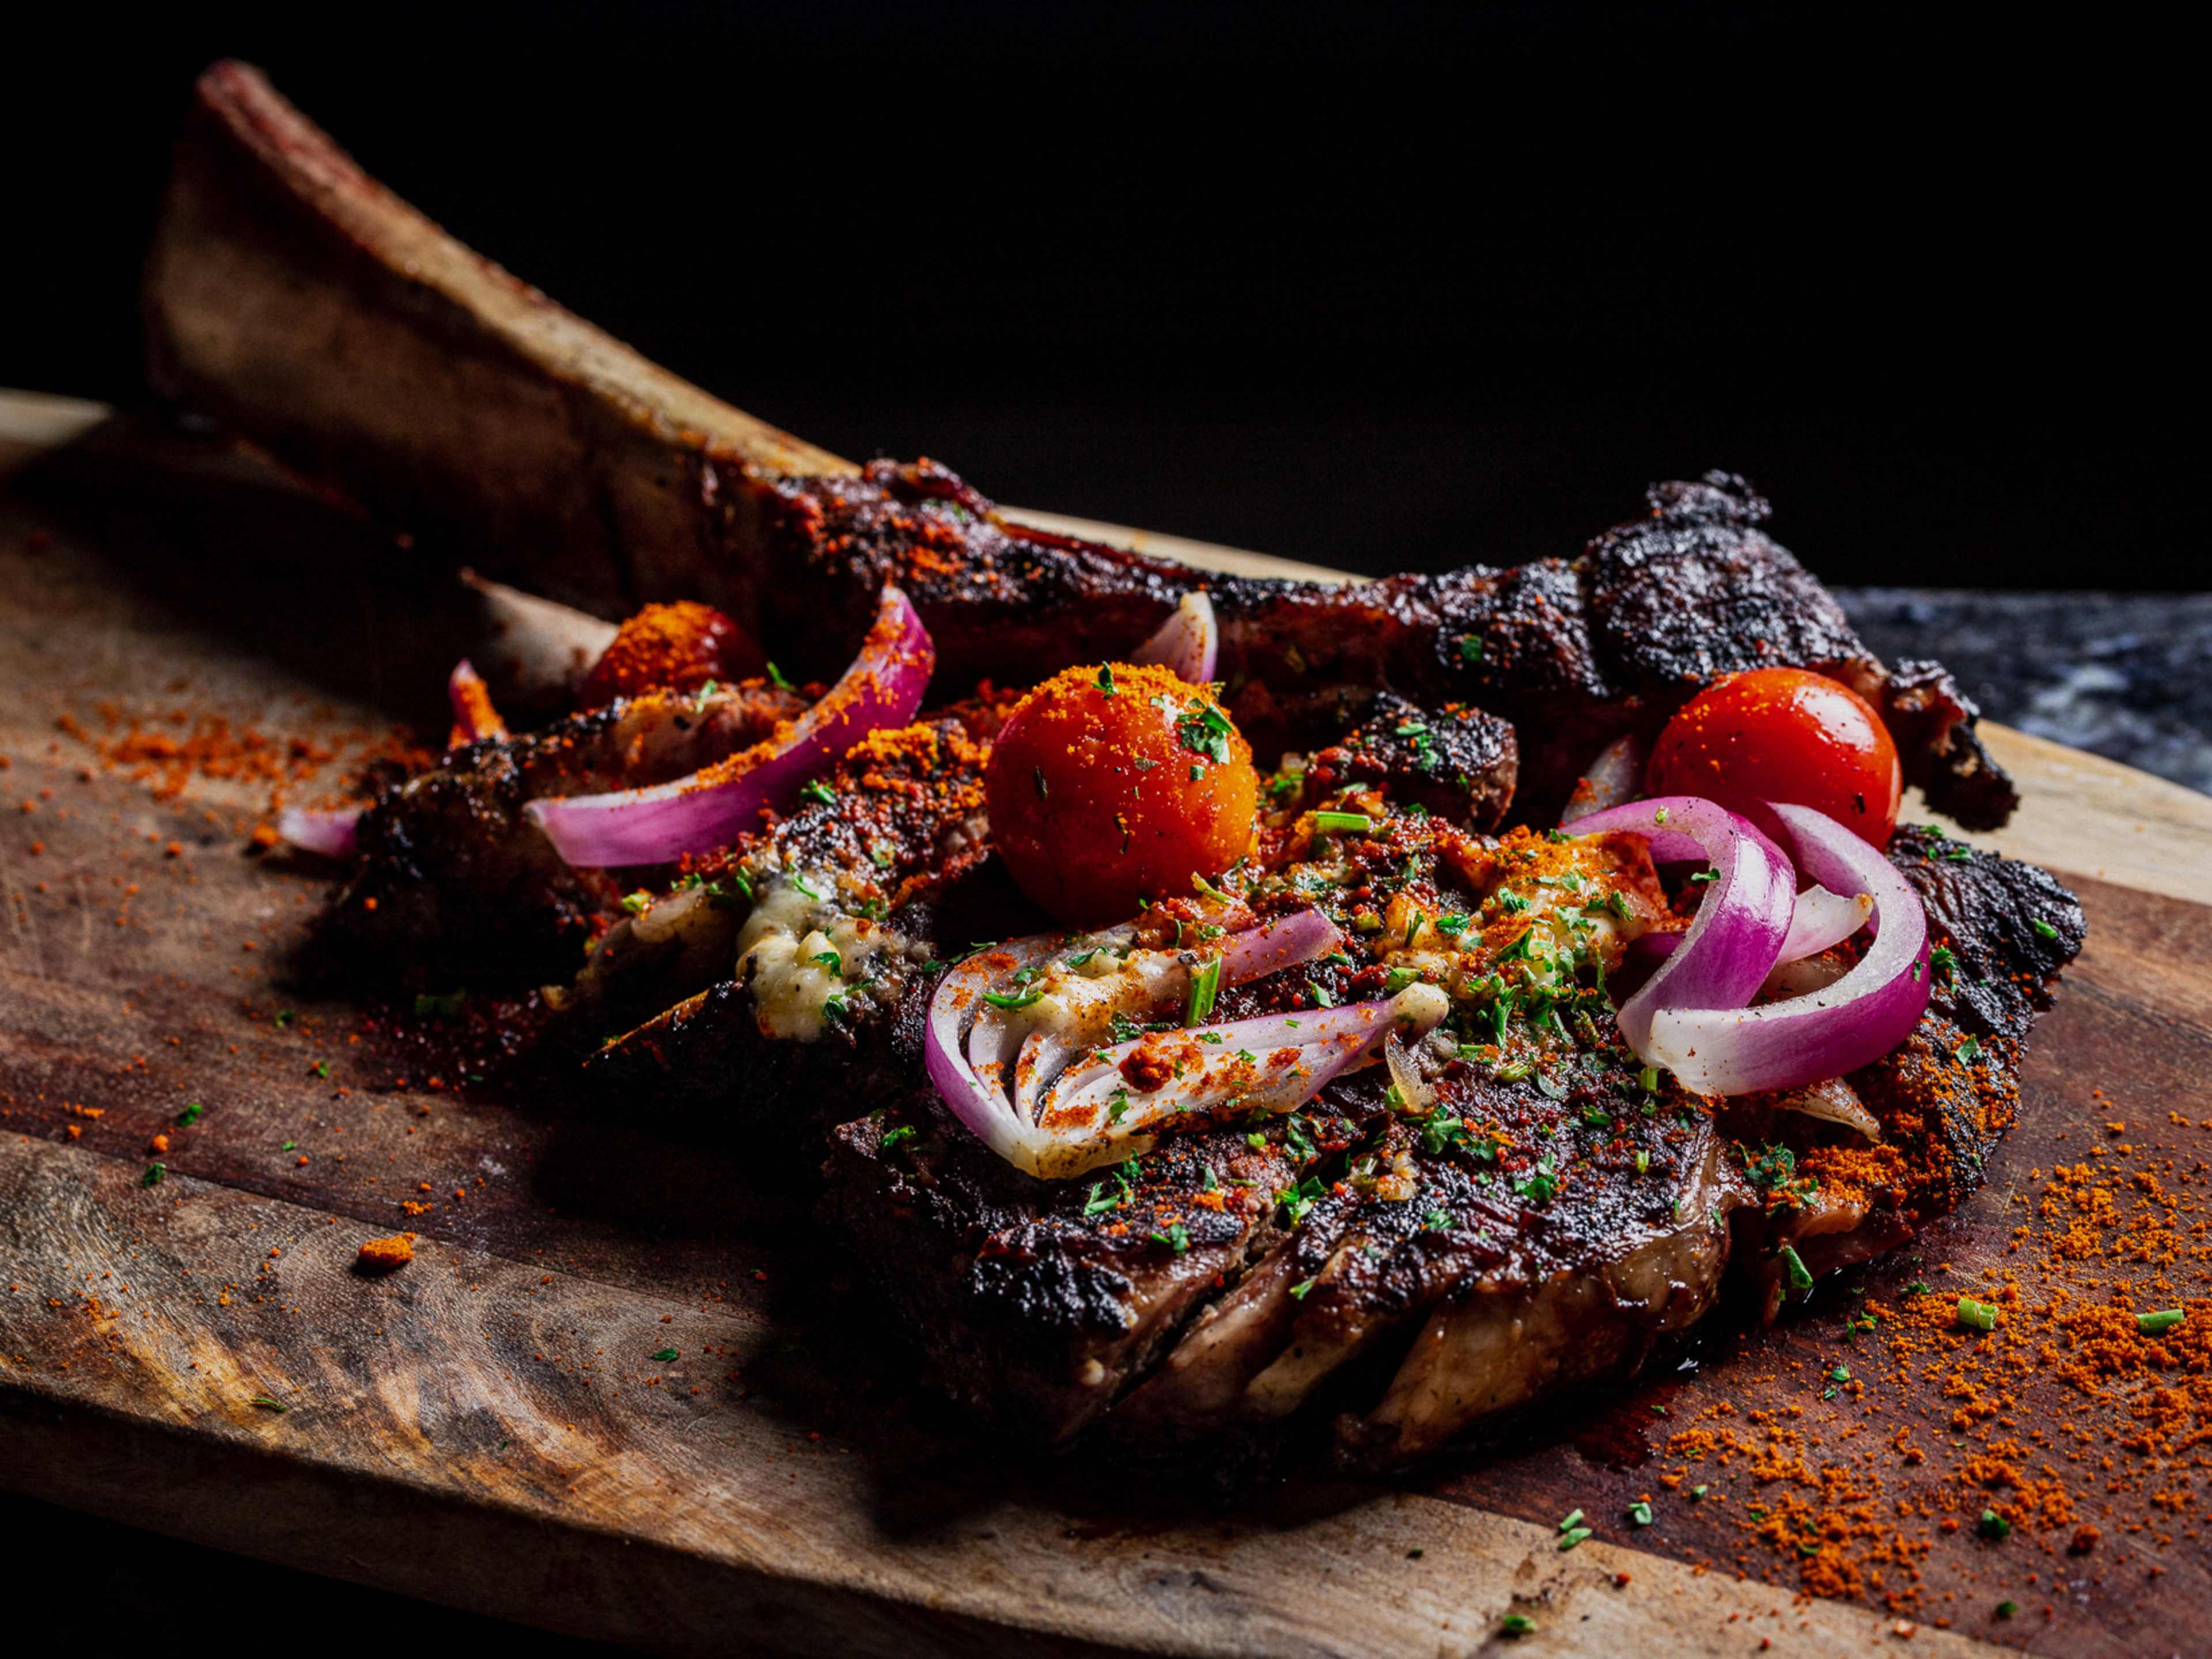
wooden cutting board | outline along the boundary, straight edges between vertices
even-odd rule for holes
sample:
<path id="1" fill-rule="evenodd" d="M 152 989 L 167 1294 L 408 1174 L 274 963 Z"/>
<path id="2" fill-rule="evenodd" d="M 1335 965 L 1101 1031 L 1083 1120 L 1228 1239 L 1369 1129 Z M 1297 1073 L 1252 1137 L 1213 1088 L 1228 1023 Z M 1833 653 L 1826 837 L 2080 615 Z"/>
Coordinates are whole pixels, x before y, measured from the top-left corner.
<path id="1" fill-rule="evenodd" d="M 1299 1478 L 1238 1509 L 1012 1458 L 963 1437 L 908 1388 L 879 1313 L 805 1221 L 806 1194 L 758 1179 L 741 1149 L 657 1134 L 649 1102 L 629 1121 L 578 1121 L 485 1085 L 413 1018 L 312 994 L 295 967 L 327 872 L 248 847 L 276 786 L 302 799 L 338 781 L 399 715 L 434 728 L 460 619 L 420 561 L 235 456 L 118 422 L 26 467 L 22 463 L 98 418 L 84 406 L 0 395 L 0 1484 L 46 1499 L 275 1560 L 560 1630 L 673 1651 L 1464 1653 L 1489 1644 L 1517 1613 L 1536 1651 L 1829 1652 L 1905 1641 L 1880 1594 L 1815 1601 L 1741 1529 L 1754 1482 L 1732 1468 L 1702 1505 L 1661 1492 L 1656 1525 L 1632 1530 L 1625 1508 L 1653 1485 L 1668 1421 L 1631 1407 L 1723 1395 L 1747 1415 L 1807 1406 L 1804 1366 L 1832 1362 L 1835 1310 L 1711 1342 L 1696 1370 L 1573 1408 L 1481 1455 L 1396 1486 Z M 1990 737 L 2028 802 L 1998 845 L 2078 877 L 2094 931 L 2027 1066 L 2022 1121 L 1982 1194 L 1913 1251 L 1958 1274 L 2004 1262 L 2027 1172 L 2120 1117 L 2147 1153 L 2194 1158 L 2212 1108 L 2212 799 L 2002 729 Z M 2212 1600 L 2204 1544 L 2112 1525 L 2092 1559 L 2024 1532 L 2000 1555 L 1973 1538 L 1971 1518 L 1919 1563 L 1913 1649 L 1978 1651 L 1985 1638 L 2112 1654 L 2195 1646 Z M 353 1270 L 359 1243 L 404 1228 L 419 1235 L 413 1265 L 382 1279 Z M 1867 1443 L 1948 1404 L 1910 1379 L 1892 1385 Z M 1933 1502 L 1927 1468 L 1875 1459 L 1881 1501 Z M 1600 1535 L 1561 1553 L 1555 1522 L 1584 1508 Z M 1224 565 L 1250 557 L 1152 537 L 1153 548 Z M 1822 1407 L 1803 1432 L 1849 1439 L 1848 1413 Z M 2171 1270 L 2196 1294 L 2212 1274 L 2200 1263 Z"/>

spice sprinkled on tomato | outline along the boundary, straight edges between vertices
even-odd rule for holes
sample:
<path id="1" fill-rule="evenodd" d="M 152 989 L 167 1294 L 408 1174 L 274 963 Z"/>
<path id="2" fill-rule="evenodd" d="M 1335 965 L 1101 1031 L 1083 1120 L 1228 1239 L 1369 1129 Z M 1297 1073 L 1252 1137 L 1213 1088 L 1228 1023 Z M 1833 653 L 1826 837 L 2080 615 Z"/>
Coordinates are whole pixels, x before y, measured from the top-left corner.
<path id="1" fill-rule="evenodd" d="M 1647 773 L 1650 793 L 1703 795 L 1747 817 L 1785 846 L 1790 844 L 1764 803 L 1775 801 L 1810 806 L 1832 817 L 1877 848 L 1886 847 L 1895 826 L 1901 792 L 1901 775 L 1895 745 L 1874 708 L 1853 690 L 1831 678 L 1797 668 L 1765 668 L 1724 676 L 1690 701 L 1663 729 L 1653 750 Z"/>
<path id="2" fill-rule="evenodd" d="M 1249 745 L 1207 687 L 1185 682 L 1166 668 L 1115 664 L 1068 669 L 1036 688 L 1016 708 L 994 744 L 985 782 L 994 842 L 1023 890 L 1058 919 L 1079 922 L 1115 921 L 1135 914 L 1141 900 L 1189 893 L 1193 876 L 1216 875 L 1248 853 L 1255 831 L 1260 786 Z"/>

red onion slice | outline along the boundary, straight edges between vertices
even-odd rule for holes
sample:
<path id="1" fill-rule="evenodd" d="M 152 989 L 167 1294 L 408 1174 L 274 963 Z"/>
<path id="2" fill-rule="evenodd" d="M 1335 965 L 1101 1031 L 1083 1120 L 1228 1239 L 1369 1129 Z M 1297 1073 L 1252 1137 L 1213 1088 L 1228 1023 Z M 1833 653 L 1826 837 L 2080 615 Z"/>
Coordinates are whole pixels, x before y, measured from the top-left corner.
<path id="1" fill-rule="evenodd" d="M 1069 1069 L 1047 1092 L 1036 1130 L 1048 1136 L 1062 1173 L 1073 1175 L 1128 1155 L 1128 1143 L 1165 1123 L 1204 1127 L 1225 1115 L 1286 1114 L 1310 1101 L 1334 1077 L 1375 1060 L 1381 1040 L 1397 1033 L 1421 1036 L 1443 1021 L 1450 1006 L 1443 991 L 1419 982 L 1385 1000 L 1288 1016 L 1271 1015 L 1141 1038 L 1097 1051 Z M 1179 1067 L 1159 1089 L 1146 1093 L 1129 1084 L 1121 1063 L 1148 1044 Z"/>
<path id="2" fill-rule="evenodd" d="M 1866 892 L 1874 901 L 1874 941 L 1858 962 L 1830 986 L 1786 1000 L 1753 1007 L 1666 1006 L 1655 1012 L 1639 1054 L 1674 1072 L 1688 1087 L 1707 1094 L 1734 1095 L 1793 1088 L 1841 1076 L 1891 1053 L 1914 1028 L 1926 1006 L 1930 990 L 1926 918 L 1918 895 L 1882 854 L 1832 818 L 1804 806 L 1773 803 L 1773 809 L 1792 837 L 1806 872 L 1832 891 Z"/>
<path id="3" fill-rule="evenodd" d="M 1790 928 L 1777 959 L 1778 963 L 1791 963 L 1821 952 L 1852 936 L 1869 922 L 1875 905 L 1871 894 L 1859 893 L 1845 897 L 1817 884 L 1796 895 Z"/>
<path id="4" fill-rule="evenodd" d="M 324 810 L 286 807 L 280 812 L 277 829 L 283 839 L 295 847 L 331 859 L 344 859 L 355 854 L 357 823 L 364 809 L 358 807 Z"/>
<path id="5" fill-rule="evenodd" d="M 1559 821 L 1563 827 L 1601 811 L 1633 801 L 1642 790 L 1646 750 L 1642 740 L 1632 735 L 1624 735 L 1602 750 L 1577 782 Z"/>
<path id="6" fill-rule="evenodd" d="M 1209 595 L 1201 589 L 1186 593 L 1165 623 L 1128 660 L 1136 665 L 1164 665 L 1186 681 L 1201 685 L 1213 681 L 1218 661 L 1219 631 L 1215 609 Z"/>
<path id="7" fill-rule="evenodd" d="M 900 588 L 886 584 L 872 630 L 859 655 L 838 683 L 775 741 L 667 784 L 601 794 L 532 800 L 526 809 L 565 860 L 574 866 L 601 867 L 651 865 L 726 846 L 743 830 L 757 828 L 763 808 L 787 808 L 809 779 L 840 757 L 872 729 L 907 724 L 920 706 L 934 665 L 933 645 L 916 611 Z"/>
<path id="8" fill-rule="evenodd" d="M 454 722 L 454 746 L 484 738 L 505 738 L 508 730 L 492 703 L 488 685 L 465 657 L 458 663 L 449 676 L 447 690 Z"/>
<path id="9" fill-rule="evenodd" d="M 1138 1125 L 1109 1122 L 1103 1142 L 1071 1134 L 1056 1103 L 1062 1066 L 1073 1055 L 1094 1055 L 1115 1013 L 1147 1012 L 1188 990 L 1191 953 L 1167 951 L 1131 951 L 1110 973 L 1095 977 L 1044 976 L 1059 959 L 1126 949 L 1134 930 L 1127 927 L 1072 940 L 1061 933 L 1016 940 L 978 952 L 950 969 L 932 1000 L 925 1057 L 931 1080 L 960 1121 L 1009 1162 L 1040 1176 L 1071 1175 L 1149 1146 L 1127 1146 Z M 1341 938 L 1325 915 L 1310 910 L 1222 940 L 1218 956 L 1224 983 L 1246 982 L 1327 953 Z M 1336 1027 L 1318 1013 L 1272 1018 L 1273 1048 L 1300 1049 L 1299 1030 L 1325 1034 Z M 1059 1029 L 1026 1030 L 1020 997 L 1030 990 L 1053 996 Z M 1266 1021 L 1237 1023 L 1258 1030 Z M 1006 1086 L 1010 1063 L 1015 1088 Z M 1216 1033 L 1228 1027 L 1194 1028 Z"/>
<path id="10" fill-rule="evenodd" d="M 1618 1012 L 1618 1024 L 1629 1047 L 1648 1063 L 1661 1063 L 1651 1050 L 1653 1016 L 1664 1008 L 1742 1009 L 1775 965 L 1793 915 L 1796 881 L 1792 866 L 1778 848 L 1748 821 L 1703 798 L 1680 796 L 1646 799 L 1586 815 L 1575 826 L 1580 835 L 1625 830 L 1646 836 L 1654 860 L 1703 859 L 1716 871 L 1692 925 L 1679 943 Z"/>

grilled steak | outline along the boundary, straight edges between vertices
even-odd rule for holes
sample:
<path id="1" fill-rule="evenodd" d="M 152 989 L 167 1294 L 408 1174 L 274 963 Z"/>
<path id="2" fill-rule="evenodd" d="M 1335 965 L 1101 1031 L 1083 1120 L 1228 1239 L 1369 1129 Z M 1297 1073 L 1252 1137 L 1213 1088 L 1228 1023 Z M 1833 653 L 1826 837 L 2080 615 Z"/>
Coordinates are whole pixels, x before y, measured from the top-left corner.
<path id="1" fill-rule="evenodd" d="M 965 706 L 856 747 L 813 802 L 679 872 L 641 915 L 617 921 L 614 878 L 564 866 L 521 815 L 527 799 L 662 781 L 758 742 L 799 704 L 772 688 L 638 698 L 523 738 L 477 743 L 381 797 L 360 825 L 364 865 L 334 929 L 362 954 L 456 978 L 557 978 L 605 931 L 575 991 L 575 1019 L 623 1032 L 590 1065 L 611 1094 L 745 1109 L 798 1135 L 868 1105 L 831 1131 L 823 1213 L 854 1243 L 945 1389 L 976 1412 L 1055 1443 L 1095 1427 L 1147 1448 L 1258 1440 L 1327 1408 L 1346 1463 L 1397 1465 L 1539 1394 L 1619 1370 L 1711 1310 L 1731 1254 L 1775 1308 L 1790 1262 L 1820 1271 L 1890 1246 L 1972 1190 L 2011 1115 L 2020 1042 L 2082 933 L 2072 896 L 2041 872 L 1906 831 L 1891 857 L 1924 896 L 1941 950 L 1929 1010 L 1904 1047 L 1847 1081 L 1883 1137 L 1871 1147 L 1777 1099 L 1705 1102 L 1638 1065 L 1620 1042 L 1604 982 L 1628 937 L 1674 907 L 1637 837 L 1480 836 L 1501 823 L 1552 823 L 1578 771 L 1620 736 L 1650 736 L 1696 690 L 1736 669 L 1802 665 L 1850 683 L 1883 713 L 1910 781 L 1961 823 L 1995 827 L 2015 799 L 1974 736 L 1975 710 L 1936 664 L 1881 664 L 1810 574 L 1765 532 L 1767 505 L 1733 475 L 1654 486 L 1642 514 L 1565 556 L 1334 586 L 1225 577 L 1022 526 L 941 465 L 845 463 L 704 397 L 470 253 L 369 179 L 247 69 L 222 64 L 204 77 L 148 272 L 154 380 L 393 522 L 462 538 L 476 562 L 611 614 L 653 599 L 708 600 L 805 674 L 842 666 L 889 580 L 908 591 L 935 639 L 940 696 L 1127 655 L 1193 587 L 1213 595 L 1229 706 L 1261 752 L 1304 751 L 1231 893 L 1159 904 L 1137 927 L 1146 951 L 1180 949 L 1184 932 L 1322 907 L 1354 945 L 1222 994 L 1220 1018 L 1376 999 L 1417 977 L 1449 990 L 1451 1020 L 1382 1067 L 1343 1073 L 1297 1113 L 1194 1125 L 1091 1181 L 1042 1182 L 1002 1162 L 920 1079 L 924 1014 L 944 957 L 1038 925 L 988 856 L 979 781 L 996 713 Z M 1364 831 L 1323 839 L 1296 809 L 1327 802 Z"/>
<path id="2" fill-rule="evenodd" d="M 2002 823 L 2014 797 L 1972 736 L 1974 710 L 1933 665 L 1890 675 L 1809 574 L 1761 529 L 1766 504 L 1728 475 L 1654 488 L 1644 515 L 1597 538 L 1578 557 L 1334 586 L 1220 577 L 1014 524 L 951 472 L 927 462 L 853 468 L 684 385 L 469 252 L 376 183 L 248 68 L 220 64 L 201 78 L 149 266 L 147 301 L 151 379 L 394 523 L 458 537 L 473 562 L 539 591 L 618 615 L 648 599 L 700 599 L 726 611 L 783 661 L 825 676 L 842 667 L 888 574 L 905 584 L 936 641 L 941 686 L 1030 683 L 1072 663 L 1122 656 L 1194 586 L 1211 588 L 1225 623 L 1222 672 L 1236 688 L 1234 713 L 1260 746 L 1333 742 L 1381 687 L 1431 706 L 1462 702 L 1512 721 L 1523 761 L 1519 815 L 1548 823 L 1582 764 L 1624 730 L 1652 728 L 1716 674 L 1761 665 L 1808 666 L 1846 679 L 1886 712 L 1910 782 L 1970 828 Z"/>
<path id="3" fill-rule="evenodd" d="M 1733 1251 L 1754 1284 L 1771 1284 L 1785 1242 L 1816 1274 L 1892 1246 L 1971 1192 L 2013 1112 L 2021 1039 L 2083 934 L 2079 905 L 2045 872 L 1911 829 L 1899 833 L 1892 858 L 1923 896 L 1942 956 L 1929 1011 L 1905 1048 L 1849 1079 L 1882 1124 L 1881 1146 L 1759 1101 L 1701 1103 L 1663 1084 L 1654 1096 L 1608 1030 L 1526 1078 L 1478 1065 L 1448 1065 L 1425 1114 L 1394 1109 L 1372 1071 L 1333 1084 L 1312 1114 L 1252 1133 L 1265 1168 L 1224 1166 L 1243 1140 L 1217 1133 L 1169 1141 L 1105 1183 L 1038 1183 L 986 1154 L 930 1095 L 914 1094 L 834 1133 L 824 1212 L 852 1238 L 941 1381 L 975 1409 L 1055 1440 L 1094 1424 L 1137 1446 L 1222 1447 L 1273 1432 L 1299 1412 L 1334 1404 L 1338 1457 L 1354 1467 L 1384 1467 L 1424 1455 L 1486 1416 L 1635 1364 L 1654 1340 L 1706 1315 Z M 1214 1221 L 1208 1171 L 1276 1184 L 1266 1214 L 1247 1213 L 1258 1187 L 1230 1192 L 1231 1221 Z M 1176 1223 L 1191 1230 L 1188 1253 L 1176 1250 Z"/>

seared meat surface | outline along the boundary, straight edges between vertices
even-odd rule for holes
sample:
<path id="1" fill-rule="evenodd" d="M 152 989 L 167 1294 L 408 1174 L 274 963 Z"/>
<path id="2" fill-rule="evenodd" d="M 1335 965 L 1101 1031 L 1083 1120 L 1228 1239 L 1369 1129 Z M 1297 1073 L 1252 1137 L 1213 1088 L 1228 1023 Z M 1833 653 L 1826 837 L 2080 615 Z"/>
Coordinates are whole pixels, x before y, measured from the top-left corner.
<path id="1" fill-rule="evenodd" d="M 1976 712 L 1933 664 L 1893 673 L 1866 648 L 1820 583 L 1763 530 L 1769 505 L 1733 474 L 1654 486 L 1644 515 L 1595 538 L 1578 557 L 1332 586 L 1224 576 L 1025 528 L 1000 519 L 989 501 L 940 465 L 876 462 L 857 476 L 733 482 L 720 493 L 784 577 L 763 599 L 759 625 L 818 672 L 829 672 L 886 579 L 905 586 L 932 629 L 943 684 L 1024 683 L 1076 662 L 1121 656 L 1153 629 L 1183 591 L 1208 588 L 1223 623 L 1220 675 L 1229 685 L 1231 711 L 1259 750 L 1333 741 L 1382 688 L 1425 704 L 1463 703 L 1511 722 L 1522 761 L 1517 817 L 1551 823 L 1583 765 L 1626 731 L 1651 735 L 1686 698 L 1722 674 L 1764 665 L 1808 667 L 1850 683 L 1884 714 L 1898 742 L 1907 782 L 1923 787 L 1932 805 L 1974 829 L 2002 824 L 2017 798 L 1972 734 Z"/>
<path id="2" fill-rule="evenodd" d="M 331 917 L 357 961 L 407 977 L 434 980 L 439 989 L 471 982 L 525 983 L 566 981 L 581 963 L 583 949 L 624 889 L 611 873 L 568 866 L 523 811 L 529 799 L 644 787 L 677 778 L 763 741 L 806 706 L 796 692 L 753 681 L 712 694 L 653 694 L 564 718 L 534 733 L 477 741 L 453 750 L 436 767 L 386 790 L 362 816 L 358 830 L 361 869 Z"/>
<path id="3" fill-rule="evenodd" d="M 2080 907 L 2045 872 L 1905 829 L 1892 859 L 1923 896 L 1940 953 L 1929 1011 L 1903 1048 L 1849 1079 L 1882 1127 L 1880 1145 L 1759 1100 L 1705 1103 L 1642 1071 L 1607 1022 L 1570 1020 L 1572 1044 L 1451 1047 L 1426 1109 L 1408 1110 L 1385 1094 L 1380 1069 L 1350 1074 L 1291 1119 L 1167 1141 L 1104 1182 L 1040 1183 L 989 1156 L 927 1091 L 904 1090 L 884 1109 L 833 1133 L 824 1212 L 856 1245 L 941 1383 L 977 1411 L 1054 1441 L 1092 1425 L 1137 1448 L 1227 1448 L 1264 1439 L 1301 1411 L 1334 1409 L 1337 1456 L 1349 1466 L 1385 1468 L 1431 1453 L 1480 1419 L 1624 1368 L 1711 1310 L 1732 1253 L 1753 1283 L 1773 1283 L 1787 1243 L 1815 1274 L 1893 1246 L 1971 1192 L 2014 1110 L 2020 1042 L 2083 936 Z M 1297 1000 L 1313 982 L 1358 994 L 1359 980 L 1317 963 L 1244 989 L 1237 1010 Z"/>
<path id="4" fill-rule="evenodd" d="M 1379 787 L 1392 799 L 1479 830 L 1492 830 L 1504 821 L 1512 801 L 1518 772 L 1518 750 L 1514 729 L 1506 720 L 1463 704 L 1448 704 L 1431 711 L 1387 690 L 1377 695 L 1359 725 L 1308 759 L 1303 779 L 1305 798 L 1316 800 L 1349 787 Z"/>

